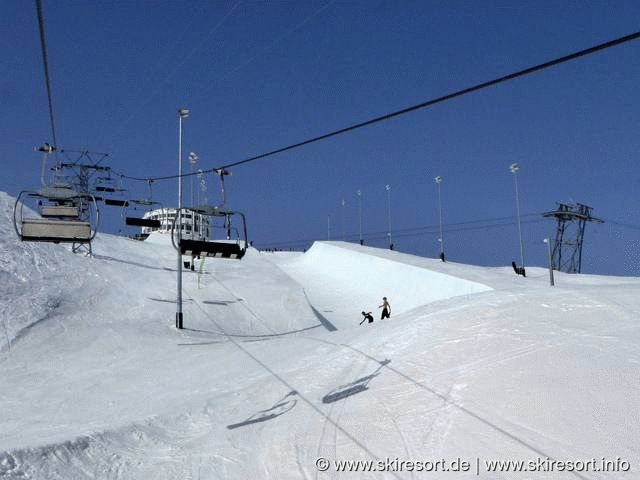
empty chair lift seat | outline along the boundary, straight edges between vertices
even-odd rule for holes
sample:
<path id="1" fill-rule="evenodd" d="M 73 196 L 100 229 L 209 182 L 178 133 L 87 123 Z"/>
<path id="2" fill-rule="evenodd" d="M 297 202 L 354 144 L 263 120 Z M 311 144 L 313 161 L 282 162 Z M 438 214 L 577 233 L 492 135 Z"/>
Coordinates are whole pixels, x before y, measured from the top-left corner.
<path id="1" fill-rule="evenodd" d="M 42 218 L 28 218 L 22 220 L 22 225 L 21 240 L 28 240 L 58 242 L 88 242 L 92 239 L 90 223 L 82 221 L 72 220 L 57 220 Z"/>

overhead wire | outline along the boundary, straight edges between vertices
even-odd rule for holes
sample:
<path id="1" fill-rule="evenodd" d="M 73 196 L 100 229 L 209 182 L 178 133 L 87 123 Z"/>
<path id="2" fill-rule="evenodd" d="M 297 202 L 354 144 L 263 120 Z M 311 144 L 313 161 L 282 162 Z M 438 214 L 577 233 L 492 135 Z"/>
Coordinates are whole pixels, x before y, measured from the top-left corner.
<path id="1" fill-rule="evenodd" d="M 478 84 L 429 100 L 349 126 L 342 128 L 302 141 L 241 160 L 201 171 L 201 173 L 211 173 L 221 169 L 228 169 L 249 163 L 333 137 L 384 121 L 447 101 L 468 94 L 512 80 L 598 52 L 640 38 L 640 31 L 587 48 L 561 57 Z M 159 181 L 179 178 L 181 175 L 169 175 L 152 178 Z M 124 175 L 127 179 L 136 180 L 146 180 L 146 178 L 128 176 Z M 184 173 L 181 177 L 188 177 L 197 173 Z"/>
<path id="2" fill-rule="evenodd" d="M 48 99 L 48 104 L 52 137 L 52 141 L 54 149 L 57 149 L 57 142 L 56 138 L 54 117 L 52 97 L 51 86 L 48 63 L 48 58 L 45 38 L 44 19 L 41 0 L 36 0 L 36 7 L 38 19 L 41 50 L 43 61 L 44 73 Z"/>
<path id="3" fill-rule="evenodd" d="M 226 12 L 220 20 L 216 22 L 202 38 L 200 42 L 185 55 L 181 57 L 180 62 L 173 66 L 172 70 L 157 84 L 155 89 L 150 93 L 146 97 L 140 104 L 137 109 L 132 110 L 122 123 L 116 129 L 120 129 L 129 123 L 139 112 L 141 108 L 145 106 L 159 94 L 166 85 L 178 74 L 182 72 L 181 68 L 186 64 L 214 33 L 218 31 L 237 8 L 244 0 L 237 0 L 233 6 Z M 203 10 L 201 9 L 199 13 Z"/>
<path id="4" fill-rule="evenodd" d="M 486 230 L 514 225 L 518 221 L 512 216 L 482 219 L 451 223 L 443 227 L 443 232 L 449 234 L 464 231 L 469 231 Z M 425 226 L 413 227 L 395 230 L 392 235 L 396 238 L 403 238 L 435 234 L 439 233 L 439 225 L 427 225 Z M 312 238 L 287 241 L 258 243 L 256 246 L 263 247 L 289 246 L 309 244 L 322 239 L 318 238 Z M 539 212 L 529 214 L 521 215 L 521 223 L 525 224 L 538 223 L 546 221 Z M 388 231 L 379 231 L 377 232 L 370 232 L 362 234 L 363 239 L 368 241 L 388 238 Z M 358 240 L 358 234 L 348 234 L 345 239 L 348 240 Z M 334 240 L 340 240 L 339 237 Z"/>
<path id="5" fill-rule="evenodd" d="M 636 230 L 640 230 L 640 226 L 636 225 L 629 224 L 613 220 L 604 219 L 603 218 L 604 222 L 618 226 L 630 229 Z"/>
<path id="6" fill-rule="evenodd" d="M 338 0 L 329 0 L 329 1 L 314 11 L 293 27 L 283 33 L 270 43 L 260 49 L 255 53 L 233 68 L 228 70 L 225 74 L 217 78 L 221 79 L 225 79 L 236 73 L 257 59 L 262 57 L 285 39 L 305 26 L 312 20 Z M 213 85 L 198 92 L 198 96 L 206 95 L 217 86 Z"/>

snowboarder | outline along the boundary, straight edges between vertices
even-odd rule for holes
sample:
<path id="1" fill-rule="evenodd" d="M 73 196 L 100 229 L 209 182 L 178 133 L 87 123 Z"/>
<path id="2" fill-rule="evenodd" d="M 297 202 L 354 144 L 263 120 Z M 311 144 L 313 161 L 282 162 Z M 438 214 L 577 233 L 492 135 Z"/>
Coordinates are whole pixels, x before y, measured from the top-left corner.
<path id="1" fill-rule="evenodd" d="M 520 275 L 524 277 L 526 276 L 524 265 L 523 267 L 519 267 L 517 266 L 515 261 L 512 261 L 512 266 L 516 275 Z"/>
<path id="2" fill-rule="evenodd" d="M 381 316 L 381 320 L 386 318 L 390 318 L 391 310 L 390 304 L 388 302 L 387 297 L 383 297 L 383 304 L 378 307 L 379 308 L 383 308 Z"/>
<path id="3" fill-rule="evenodd" d="M 363 319 L 360 323 L 360 325 L 366 321 L 364 320 L 368 320 L 368 323 L 373 323 L 374 320 L 371 312 L 365 312 L 363 311 L 361 312 L 364 318 Z"/>

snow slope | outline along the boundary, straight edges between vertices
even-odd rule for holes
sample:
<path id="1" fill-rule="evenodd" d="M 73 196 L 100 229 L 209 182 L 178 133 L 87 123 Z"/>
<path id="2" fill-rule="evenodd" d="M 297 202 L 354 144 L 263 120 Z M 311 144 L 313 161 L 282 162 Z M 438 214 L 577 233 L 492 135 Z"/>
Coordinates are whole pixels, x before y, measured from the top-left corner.
<path id="1" fill-rule="evenodd" d="M 339 307 L 334 310 L 323 309 L 326 315 L 342 326 L 352 324 L 359 312 L 375 310 L 382 302 L 382 297 L 386 296 L 392 304 L 392 311 L 395 316 L 425 304 L 457 296 L 471 294 L 491 290 L 488 286 L 449 274 L 444 274 L 417 262 L 416 257 L 342 242 L 316 242 L 304 255 L 278 263 L 286 272 L 303 285 L 308 285 L 314 304 L 320 306 L 339 302 Z M 347 313 L 346 317 L 340 314 Z"/>
<path id="2" fill-rule="evenodd" d="M 639 279 L 556 274 L 557 287 L 550 288 L 545 269 L 530 268 L 527 278 L 516 277 L 509 268 L 488 268 L 460 265 L 341 243 L 318 243 L 305 254 L 261 253 L 251 249 L 242 261 L 206 259 L 201 272 L 184 271 L 184 330 L 175 330 L 176 253 L 161 235 L 144 242 L 98 234 L 92 258 L 70 253 L 67 246 L 19 243 L 8 218 L 13 199 L 0 193 L 0 303 L 4 341 L 0 353 L 0 479 L 98 478 L 303 479 L 354 478 L 611 479 L 638 478 L 640 461 L 637 383 L 640 378 Z M 393 319 L 360 326 L 360 309 L 375 310 L 384 294 L 392 301 Z M 544 472 L 490 472 L 486 462 L 495 460 L 531 462 Z M 332 461 L 379 461 L 378 472 L 338 473 Z M 430 472 L 398 468 L 401 461 L 429 462 Z M 467 466 L 467 472 L 443 472 L 439 462 Z M 555 461 L 578 462 L 579 470 L 561 471 Z M 318 470 L 318 457 L 331 462 L 327 471 Z M 610 471 L 599 471 L 604 457 Z"/>

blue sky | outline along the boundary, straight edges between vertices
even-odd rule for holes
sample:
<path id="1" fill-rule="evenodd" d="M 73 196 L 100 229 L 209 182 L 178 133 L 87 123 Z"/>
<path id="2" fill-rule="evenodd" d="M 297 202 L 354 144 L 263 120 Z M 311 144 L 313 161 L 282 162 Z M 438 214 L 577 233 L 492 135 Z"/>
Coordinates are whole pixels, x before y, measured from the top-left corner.
<path id="1" fill-rule="evenodd" d="M 184 153 L 197 152 L 199 168 L 206 169 L 228 164 L 422 102 L 637 31 L 640 12 L 639 2 L 522 2 L 236 1 L 75 1 L 43 0 L 58 147 L 109 153 L 103 163 L 128 175 L 144 178 L 177 174 L 178 107 L 190 108 L 191 114 L 184 122 Z M 515 211 L 514 180 L 508 165 L 517 161 L 526 265 L 546 265 L 545 237 L 554 235 L 556 225 L 539 214 L 555 209 L 557 201 L 586 203 L 606 224 L 587 226 L 583 255 L 583 273 L 640 275 L 640 233 L 639 208 L 640 94 L 638 90 L 640 39 L 544 71 L 330 139 L 234 168 L 227 182 L 230 207 L 246 213 L 250 236 L 256 246 L 308 246 L 313 239 L 326 239 L 329 217 L 332 239 L 342 239 L 343 225 L 347 239 L 357 240 L 359 220 L 356 191 L 361 189 L 365 242 L 370 245 L 385 247 L 388 213 L 384 185 L 390 185 L 392 236 L 397 250 L 435 258 L 439 254 L 436 174 L 442 176 L 446 253 L 449 260 L 484 265 L 507 265 L 520 257 Z M 32 149 L 51 138 L 35 5 L 32 1 L 17 0 L 0 5 L 0 136 L 2 143 L 0 190 L 13 194 L 38 187 L 40 157 Z M 156 182 L 155 197 L 167 207 L 177 204 L 177 181 Z M 105 231 L 125 231 L 119 222 L 120 212 L 103 208 Z M 220 202 L 217 177 L 206 176 L 208 203 Z M 129 198 L 144 198 L 146 186 L 140 182 L 124 182 Z M 482 220 L 506 218 L 501 226 Z"/>

